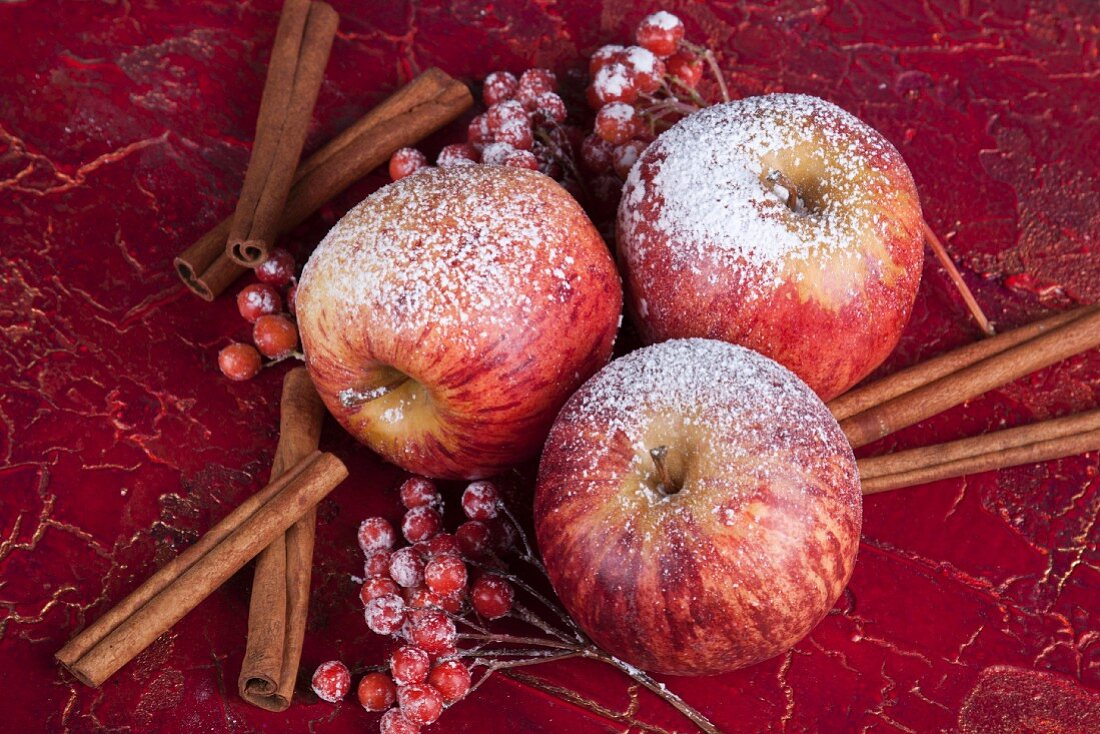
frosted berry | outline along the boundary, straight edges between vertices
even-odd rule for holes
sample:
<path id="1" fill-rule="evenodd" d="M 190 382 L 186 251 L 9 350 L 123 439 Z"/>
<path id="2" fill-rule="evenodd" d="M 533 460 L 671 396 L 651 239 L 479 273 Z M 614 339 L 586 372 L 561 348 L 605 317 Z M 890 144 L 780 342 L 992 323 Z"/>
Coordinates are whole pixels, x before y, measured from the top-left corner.
<path id="1" fill-rule="evenodd" d="M 488 520 L 497 516 L 499 508 L 500 497 L 496 486 L 490 481 L 480 480 L 471 483 L 467 486 L 462 496 L 461 502 L 463 510 L 467 517 L 473 520 Z"/>
<path id="2" fill-rule="evenodd" d="M 545 68 L 532 68 L 523 72 L 519 79 L 517 90 L 517 97 L 522 101 L 525 95 L 529 96 L 546 92 L 554 92 L 557 86 L 557 78 L 553 72 Z"/>
<path id="3" fill-rule="evenodd" d="M 689 52 L 680 51 L 667 60 L 666 65 L 668 75 L 678 80 L 681 85 L 690 88 L 695 88 L 701 80 L 703 69 L 703 61 Z"/>
<path id="4" fill-rule="evenodd" d="M 388 169 L 391 179 L 396 181 L 408 176 L 420 169 L 428 166 L 427 157 L 418 149 L 407 147 L 403 147 L 394 152 L 390 159 Z"/>
<path id="5" fill-rule="evenodd" d="M 404 547 L 394 551 L 391 557 L 389 570 L 391 578 L 401 586 L 408 588 L 419 586 L 423 581 L 423 574 L 424 562 L 413 547 Z"/>
<path id="6" fill-rule="evenodd" d="M 619 145 L 630 140 L 641 130 L 642 120 L 636 109 L 631 105 L 620 102 L 605 105 L 599 110 L 594 120 L 594 130 L 601 138 L 614 145 Z"/>
<path id="7" fill-rule="evenodd" d="M 363 520 L 359 527 L 357 536 L 359 545 L 364 554 L 369 556 L 376 552 L 392 548 L 397 540 L 397 534 L 392 525 L 384 518 L 375 516 Z"/>
<path id="8" fill-rule="evenodd" d="M 564 102 L 558 94 L 551 92 L 546 92 L 535 96 L 527 108 L 530 112 L 532 121 L 536 125 L 547 127 L 564 122 L 568 113 Z"/>
<path id="9" fill-rule="evenodd" d="M 429 589 L 425 586 L 420 586 L 409 589 L 405 589 L 403 594 L 408 608 L 413 609 L 443 608 L 443 600 L 439 595 Z"/>
<path id="10" fill-rule="evenodd" d="M 257 375 L 262 367 L 262 359 L 256 348 L 251 345 L 243 343 L 233 343 L 220 350 L 218 356 L 218 364 L 221 371 L 228 379 L 235 381 L 243 381 L 248 380 Z"/>
<path id="11" fill-rule="evenodd" d="M 420 726 L 408 720 L 399 708 L 394 708 L 385 712 L 380 721 L 380 734 L 419 734 L 420 730 Z"/>
<path id="12" fill-rule="evenodd" d="M 259 281 L 281 287 L 293 281 L 296 264 L 293 255 L 284 248 L 276 248 L 271 251 L 269 258 L 255 268 L 254 273 Z"/>
<path id="13" fill-rule="evenodd" d="M 491 547 L 491 534 L 488 526 L 479 521 L 469 521 L 457 527 L 455 534 L 459 547 L 463 556 L 474 559 L 481 559 L 489 555 Z"/>
<path id="14" fill-rule="evenodd" d="M 409 721 L 419 725 L 428 725 L 434 723 L 439 717 L 442 712 L 444 703 L 442 695 L 433 687 L 427 684 L 422 683 L 398 687 L 398 700 L 401 712 Z"/>
<path id="15" fill-rule="evenodd" d="M 346 696 L 350 688 L 351 679 L 349 671 L 345 664 L 337 660 L 323 662 L 315 671 L 312 677 L 312 688 L 318 697 L 328 702 L 334 703 L 339 701 Z"/>
<path id="16" fill-rule="evenodd" d="M 441 506 L 443 501 L 441 496 L 432 480 L 422 477 L 411 477 L 402 484 L 399 490 L 401 504 L 408 509 L 423 506 L 430 506 L 437 507 Z"/>
<path id="17" fill-rule="evenodd" d="M 639 140 L 630 140 L 615 148 L 612 155 L 612 162 L 614 170 L 619 177 L 625 180 L 634 164 L 648 146 L 646 142 Z"/>
<path id="18" fill-rule="evenodd" d="M 498 517 L 487 522 L 490 532 L 490 536 L 494 549 L 499 553 L 504 553 L 513 550 L 518 538 L 516 530 L 511 522 L 502 517 Z"/>
<path id="19" fill-rule="evenodd" d="M 253 329 L 253 340 L 259 352 L 265 356 L 272 358 L 284 357 L 294 352 L 298 346 L 299 340 L 298 329 L 294 322 L 286 314 L 271 314 L 260 316 L 255 323 Z"/>
<path id="20" fill-rule="evenodd" d="M 466 665 L 461 660 L 448 660 L 440 663 L 432 669 L 426 681 L 439 692 L 446 704 L 452 704 L 467 696 L 471 683 L 471 675 Z"/>
<path id="21" fill-rule="evenodd" d="M 386 635 L 395 634 L 401 630 L 404 625 L 406 616 L 405 602 L 401 597 L 395 594 L 388 594 L 373 599 L 369 601 L 364 611 L 364 615 L 368 628 L 377 634 Z"/>
<path id="22" fill-rule="evenodd" d="M 490 127 L 487 115 L 483 113 L 474 117 L 471 121 L 467 129 L 467 142 L 476 150 L 480 152 L 487 145 L 492 142 L 492 131 Z"/>
<path id="23" fill-rule="evenodd" d="M 405 645 L 394 650 L 389 659 L 389 663 L 394 682 L 401 686 L 424 682 L 427 678 L 431 664 L 430 657 L 426 651 L 414 646 Z"/>
<path id="24" fill-rule="evenodd" d="M 617 61 L 621 61 L 621 55 L 625 50 L 624 46 L 611 44 L 603 46 L 596 50 L 589 58 L 589 74 L 593 76 L 602 68 L 607 65 Z"/>
<path id="25" fill-rule="evenodd" d="M 389 578 L 375 576 L 367 579 L 360 587 L 360 598 L 365 607 L 368 604 L 374 599 L 388 595 L 395 595 L 399 593 L 400 589 L 396 583 Z"/>
<path id="26" fill-rule="evenodd" d="M 470 165 L 478 162 L 479 158 L 478 151 L 471 145 L 464 143 L 447 145 L 443 147 L 437 157 L 436 161 L 437 165 L 444 168 L 461 165 Z"/>
<path id="27" fill-rule="evenodd" d="M 593 173 L 605 173 L 611 170 L 612 162 L 613 146 L 597 134 L 592 134 L 585 138 L 581 146 L 581 162 L 586 169 Z"/>
<path id="28" fill-rule="evenodd" d="M 405 633 L 411 643 L 434 655 L 444 655 L 454 651 L 456 640 L 456 630 L 454 622 L 442 612 L 428 609 L 410 611 Z"/>
<path id="29" fill-rule="evenodd" d="M 662 58 L 670 56 L 675 53 L 684 36 L 685 30 L 682 21 L 676 16 L 666 11 L 660 11 L 644 18 L 638 25 L 635 36 L 637 43 Z"/>
<path id="30" fill-rule="evenodd" d="M 420 506 L 408 510 L 404 516 L 402 523 L 402 532 L 408 542 L 413 543 L 428 539 L 442 530 L 442 518 L 431 506 Z"/>
<path id="31" fill-rule="evenodd" d="M 264 283 L 255 283 L 247 286 L 238 293 L 236 301 L 240 315 L 250 323 L 254 323 L 260 316 L 279 313 L 282 309 L 282 299 L 274 286 Z"/>
<path id="32" fill-rule="evenodd" d="M 422 552 L 426 557 L 431 558 L 442 556 L 460 556 L 460 550 L 457 538 L 452 534 L 443 532 L 436 535 L 423 542 Z"/>
<path id="33" fill-rule="evenodd" d="M 364 575 L 366 578 L 387 577 L 389 573 L 389 566 L 391 559 L 391 552 L 383 550 L 366 555 L 364 566 Z"/>
<path id="34" fill-rule="evenodd" d="M 488 107 L 514 98 L 518 88 L 518 81 L 514 75 L 505 71 L 498 71 L 490 74 L 486 77 L 483 87 L 483 103 Z"/>
<path id="35" fill-rule="evenodd" d="M 391 707 L 396 702 L 396 687 L 392 679 L 383 672 L 372 672 L 363 676 L 357 688 L 357 697 L 364 709 L 371 712 L 383 711 Z"/>
<path id="36" fill-rule="evenodd" d="M 441 595 L 448 595 L 456 593 L 465 588 L 467 580 L 467 571 L 465 563 L 459 557 L 443 555 L 432 560 L 426 565 L 424 573 L 425 585 L 434 592 Z"/>
<path id="37" fill-rule="evenodd" d="M 666 72 L 666 68 L 664 62 L 648 49 L 640 46 L 631 46 L 622 52 L 620 60 L 625 65 L 633 72 L 633 78 L 639 91 L 646 94 L 652 93 L 659 90 Z"/>
<path id="38" fill-rule="evenodd" d="M 462 590 L 453 594 L 441 596 L 437 595 L 438 603 L 438 607 L 451 614 L 459 614 L 463 611 L 463 607 L 466 593 Z"/>
<path id="39" fill-rule="evenodd" d="M 524 168 L 531 170 L 539 170 L 539 161 L 531 151 L 527 150 L 514 150 L 503 157 L 502 165 L 511 167 Z"/>
<path id="40" fill-rule="evenodd" d="M 507 143 L 499 142 L 494 142 L 484 148 L 482 155 L 482 162 L 488 165 L 504 165 L 505 161 L 518 149 Z"/>
<path id="41" fill-rule="evenodd" d="M 292 315 L 296 316 L 296 297 L 298 289 L 297 282 L 288 289 L 286 296 L 286 305 L 288 310 Z"/>
<path id="42" fill-rule="evenodd" d="M 502 577 L 491 574 L 486 574 L 477 579 L 470 591 L 470 602 L 475 611 L 480 615 L 488 619 L 497 619 L 507 614 L 512 607 L 514 599 L 514 591 L 510 583 Z"/>
<path id="43" fill-rule="evenodd" d="M 614 102 L 634 103 L 638 96 L 638 90 L 631 70 L 621 62 L 613 62 L 597 71 L 590 86 L 591 94 L 589 98 L 590 105 L 595 101 L 595 109 Z"/>
<path id="44" fill-rule="evenodd" d="M 496 142 L 506 142 L 515 145 L 511 140 L 507 139 L 511 131 L 524 128 L 530 129 L 530 119 L 522 104 L 515 100 L 508 100 L 489 107 L 486 113 L 488 124 Z"/>

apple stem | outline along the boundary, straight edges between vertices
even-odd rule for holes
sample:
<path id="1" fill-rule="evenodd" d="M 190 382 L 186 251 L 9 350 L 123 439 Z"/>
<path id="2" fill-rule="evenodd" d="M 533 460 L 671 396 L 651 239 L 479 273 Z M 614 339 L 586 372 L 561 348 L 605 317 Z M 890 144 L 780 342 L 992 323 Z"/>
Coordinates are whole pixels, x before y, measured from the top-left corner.
<path id="1" fill-rule="evenodd" d="M 398 388 L 409 380 L 408 375 L 400 375 L 396 380 L 365 390 L 353 388 L 345 389 L 338 394 L 338 398 L 342 406 L 349 409 L 358 407 L 382 397 Z"/>
<path id="2" fill-rule="evenodd" d="M 655 466 L 658 479 L 657 491 L 664 495 L 673 495 L 680 489 L 673 480 L 668 470 L 666 462 L 669 454 L 669 449 L 667 445 L 663 445 L 652 449 L 649 452 Z"/>
<path id="3" fill-rule="evenodd" d="M 924 238 L 946 271 L 951 281 L 960 294 L 980 329 L 988 336 L 994 335 L 995 331 L 960 274 L 955 264 L 947 252 L 942 242 L 926 222 L 922 220 Z"/>
<path id="4" fill-rule="evenodd" d="M 796 186 L 782 171 L 776 169 L 771 171 L 765 179 L 773 190 L 777 187 L 782 188 L 786 193 L 786 204 L 791 211 L 798 212 L 802 210 L 798 194 L 798 190 Z"/>

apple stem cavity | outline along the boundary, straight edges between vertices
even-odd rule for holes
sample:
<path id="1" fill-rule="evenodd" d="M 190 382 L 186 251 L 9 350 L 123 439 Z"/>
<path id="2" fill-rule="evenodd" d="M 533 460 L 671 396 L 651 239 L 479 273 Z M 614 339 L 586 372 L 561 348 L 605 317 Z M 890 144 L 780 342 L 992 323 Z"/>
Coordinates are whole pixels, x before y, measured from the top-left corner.
<path id="1" fill-rule="evenodd" d="M 406 375 L 401 374 L 400 376 L 374 388 L 365 389 L 349 388 L 342 391 L 338 394 L 338 399 L 344 408 L 352 409 L 378 399 L 392 392 L 411 379 Z"/>
<path id="2" fill-rule="evenodd" d="M 655 466 L 658 480 L 657 491 L 663 496 L 667 496 L 675 494 L 680 490 L 680 486 L 673 480 L 669 471 L 667 464 L 669 448 L 666 444 L 652 449 L 649 452 Z"/>
<path id="3" fill-rule="evenodd" d="M 766 183 L 772 191 L 785 200 L 787 207 L 792 211 L 798 213 L 804 212 L 805 208 L 799 197 L 797 186 L 782 171 L 775 169 L 770 172 L 765 178 Z"/>

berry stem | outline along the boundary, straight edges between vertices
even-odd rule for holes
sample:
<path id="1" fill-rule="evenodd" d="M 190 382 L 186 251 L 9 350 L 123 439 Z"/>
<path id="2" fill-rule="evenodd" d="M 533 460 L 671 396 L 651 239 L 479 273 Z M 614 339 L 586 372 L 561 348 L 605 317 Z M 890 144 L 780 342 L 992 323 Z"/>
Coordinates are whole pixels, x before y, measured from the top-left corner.
<path id="1" fill-rule="evenodd" d="M 731 101 L 728 89 L 723 74 L 712 49 L 686 41 L 681 41 L 681 45 L 704 59 L 714 75 L 723 101 L 727 102 Z"/>
<path id="2" fill-rule="evenodd" d="M 517 660 L 503 661 L 488 663 L 479 660 L 475 660 L 474 664 L 484 664 L 486 669 L 480 679 L 470 687 L 469 692 L 473 692 L 479 687 L 495 672 L 503 669 L 523 667 L 584 656 L 580 651 L 555 654 L 543 655 Z"/>
<path id="3" fill-rule="evenodd" d="M 942 242 L 929 226 L 926 221 L 922 221 L 924 238 L 935 255 L 947 272 L 950 279 L 960 294 L 973 317 L 982 331 L 988 336 L 995 335 L 995 330 L 977 302 L 973 294 L 966 284 Z"/>
<path id="4" fill-rule="evenodd" d="M 578 642 L 586 642 L 587 638 L 568 614 L 559 606 L 540 593 L 525 581 L 517 576 L 488 565 L 470 560 L 470 565 L 490 571 L 506 579 L 529 594 L 557 616 L 573 633 Z"/>
<path id="5" fill-rule="evenodd" d="M 571 641 L 565 633 L 555 628 L 533 612 L 517 602 L 513 604 L 511 615 L 539 629 L 545 633 L 562 641 L 562 642 L 571 643 Z"/>
<path id="6" fill-rule="evenodd" d="M 543 638 L 518 636 L 494 633 L 488 635 L 463 633 L 456 636 L 462 639 L 503 644 L 514 644 L 573 651 L 584 649 L 576 644 L 560 642 Z"/>

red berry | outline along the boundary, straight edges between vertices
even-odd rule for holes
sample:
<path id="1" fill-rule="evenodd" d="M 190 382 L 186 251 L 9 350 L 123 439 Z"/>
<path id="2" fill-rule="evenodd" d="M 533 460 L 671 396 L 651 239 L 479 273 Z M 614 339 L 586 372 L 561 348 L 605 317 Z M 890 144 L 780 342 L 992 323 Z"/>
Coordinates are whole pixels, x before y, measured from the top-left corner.
<path id="1" fill-rule="evenodd" d="M 463 556 L 474 559 L 482 559 L 488 555 L 491 547 L 491 534 L 488 526 L 479 521 L 468 521 L 457 528 L 454 533 Z"/>
<path id="2" fill-rule="evenodd" d="M 441 611 L 423 609 L 410 611 L 405 632 L 411 643 L 434 655 L 443 655 L 451 653 L 455 649 L 456 633 L 455 623 Z"/>
<path id="3" fill-rule="evenodd" d="M 408 510 L 404 516 L 402 523 L 402 532 L 408 542 L 413 543 L 428 539 L 442 530 L 442 517 L 430 506 L 420 506 Z"/>
<path id="4" fill-rule="evenodd" d="M 684 36 L 685 30 L 682 21 L 676 16 L 666 11 L 660 11 L 644 18 L 638 25 L 635 36 L 637 43 L 662 58 L 667 57 L 675 53 Z"/>
<path id="5" fill-rule="evenodd" d="M 398 648 L 390 655 L 389 664 L 394 681 L 400 686 L 424 682 L 427 678 L 431 665 L 430 657 L 426 651 L 414 646 L 405 645 Z"/>
<path id="6" fill-rule="evenodd" d="M 423 506 L 441 507 L 443 500 L 433 481 L 423 477 L 411 477 L 402 484 L 399 491 L 401 503 L 408 509 Z"/>
<path id="7" fill-rule="evenodd" d="M 468 692 L 471 684 L 471 675 L 466 665 L 459 660 L 448 660 L 440 663 L 433 668 L 428 677 L 427 682 L 439 692 L 447 704 L 452 704 L 464 698 Z"/>
<path id="8" fill-rule="evenodd" d="M 240 381 L 248 380 L 257 375 L 262 367 L 262 359 L 258 351 L 251 345 L 243 343 L 233 343 L 220 350 L 218 356 L 218 363 L 221 371 L 229 380 Z"/>
<path id="9" fill-rule="evenodd" d="M 557 83 L 556 75 L 548 69 L 542 68 L 532 68 L 523 72 L 519 80 L 516 97 L 523 101 L 524 98 L 543 93 L 556 91 Z"/>
<path id="10" fill-rule="evenodd" d="M 423 574 L 424 562 L 413 547 L 404 547 L 394 551 L 391 557 L 389 572 L 391 577 L 401 586 L 408 588 L 419 586 L 423 581 Z"/>
<path id="11" fill-rule="evenodd" d="M 360 591 L 360 598 L 365 607 L 368 604 L 374 599 L 387 595 L 395 595 L 399 593 L 400 589 L 391 579 L 382 577 L 375 576 L 367 579 L 361 586 Z"/>
<path id="12" fill-rule="evenodd" d="M 590 57 L 589 62 L 589 74 L 593 76 L 602 68 L 607 65 L 617 61 L 621 61 L 621 55 L 626 49 L 620 45 L 605 45 L 596 50 Z"/>
<path id="13" fill-rule="evenodd" d="M 438 606 L 445 611 L 456 615 L 462 613 L 465 596 L 464 590 L 452 594 L 441 596 L 436 595 Z"/>
<path id="14" fill-rule="evenodd" d="M 392 679 L 383 672 L 372 672 L 367 674 L 361 679 L 357 689 L 357 697 L 364 709 L 371 712 L 384 711 L 393 705 L 396 700 L 396 687 Z"/>
<path id="15" fill-rule="evenodd" d="M 288 311 L 293 315 L 296 316 L 296 298 L 298 287 L 297 282 L 288 289 L 286 297 L 286 303 Z"/>
<path id="16" fill-rule="evenodd" d="M 425 583 L 428 588 L 440 595 L 448 595 L 456 593 L 464 589 L 467 581 L 467 571 L 465 563 L 458 557 L 445 555 L 434 559 L 427 564 L 424 573 Z"/>
<path id="17" fill-rule="evenodd" d="M 237 294 L 237 305 L 241 316 L 250 323 L 255 323 L 260 316 L 278 313 L 282 310 L 282 300 L 277 290 L 272 285 L 264 283 L 258 283 L 247 286 Z"/>
<path id="18" fill-rule="evenodd" d="M 395 594 L 388 594 L 371 599 L 365 608 L 364 615 L 368 628 L 377 634 L 390 635 L 399 632 L 404 625 L 406 616 L 405 602 L 401 597 Z"/>
<path id="19" fill-rule="evenodd" d="M 648 146 L 646 142 L 639 140 L 631 140 L 616 147 L 612 154 L 613 166 L 616 173 L 619 177 L 625 180 L 634 164 Z"/>
<path id="20" fill-rule="evenodd" d="M 483 103 L 488 107 L 507 100 L 513 99 L 518 89 L 518 82 L 514 74 L 504 71 L 490 73 L 485 79 L 483 89 Z"/>
<path id="21" fill-rule="evenodd" d="M 494 142 L 485 147 L 482 156 L 483 163 L 490 165 L 504 165 L 504 163 L 517 149 L 508 143 L 498 142 Z"/>
<path id="22" fill-rule="evenodd" d="M 620 61 L 632 71 L 636 85 L 640 92 L 648 94 L 655 92 L 660 87 L 666 72 L 666 68 L 664 62 L 648 49 L 640 46 L 631 46 L 622 53 Z"/>
<path id="23" fill-rule="evenodd" d="M 473 520 L 488 520 L 497 516 L 500 499 L 499 493 L 495 485 L 491 481 L 481 480 L 473 482 L 467 486 L 462 496 L 461 502 L 463 510 L 467 517 Z"/>
<path id="24" fill-rule="evenodd" d="M 533 141 L 530 118 L 519 101 L 509 100 L 491 106 L 486 113 L 494 142 L 503 142 L 520 149 L 529 149 Z"/>
<path id="25" fill-rule="evenodd" d="M 323 700 L 334 703 L 344 698 L 349 691 L 351 679 L 349 670 L 343 663 L 337 660 L 331 660 L 323 663 L 317 668 L 312 677 L 312 690 Z"/>
<path id="26" fill-rule="evenodd" d="M 284 286 L 294 280 L 295 262 L 293 255 L 283 248 L 276 248 L 271 251 L 269 258 L 255 268 L 254 273 L 259 281 L 277 286 Z"/>
<path id="27" fill-rule="evenodd" d="M 581 162 L 591 173 L 605 173 L 611 169 L 612 161 L 613 146 L 596 133 L 586 137 L 581 147 Z"/>
<path id="28" fill-rule="evenodd" d="M 467 142 L 476 150 L 480 152 L 487 145 L 492 142 L 492 131 L 489 125 L 487 114 L 482 113 L 474 117 L 469 124 L 467 131 Z"/>
<path id="29" fill-rule="evenodd" d="M 550 126 L 564 122 L 567 117 L 567 110 L 564 102 L 558 94 L 551 92 L 545 92 L 535 96 L 528 107 L 532 120 L 536 125 L 545 126 Z"/>
<path id="30" fill-rule="evenodd" d="M 280 314 L 261 315 L 255 323 L 253 329 L 253 340 L 260 353 L 270 358 L 279 358 L 290 354 L 298 347 L 299 339 L 297 327 L 288 315 Z"/>
<path id="31" fill-rule="evenodd" d="M 701 79 L 703 71 L 703 61 L 689 52 L 679 51 L 667 60 L 666 65 L 668 75 L 677 79 L 684 87 L 695 88 Z"/>
<path id="32" fill-rule="evenodd" d="M 632 105 L 617 102 L 606 105 L 600 109 L 595 118 L 594 125 L 594 130 L 601 138 L 614 145 L 619 145 L 633 138 L 641 128 L 641 118 L 637 111 Z"/>
<path id="33" fill-rule="evenodd" d="M 613 62 L 599 70 L 595 75 L 591 84 L 592 96 L 598 103 L 597 108 L 613 102 L 633 103 L 637 98 L 638 92 L 632 71 L 621 62 Z"/>
<path id="34" fill-rule="evenodd" d="M 407 147 L 403 147 L 394 152 L 389 162 L 389 174 L 392 180 L 396 181 L 407 176 L 428 165 L 427 157 L 418 149 Z"/>
<path id="35" fill-rule="evenodd" d="M 382 550 L 372 553 L 366 556 L 364 564 L 364 574 L 366 578 L 387 577 L 389 572 L 389 566 L 391 559 L 391 552 Z"/>
<path id="36" fill-rule="evenodd" d="M 501 517 L 486 522 L 490 530 L 490 535 L 495 550 L 499 553 L 504 553 L 512 550 L 518 538 L 516 529 L 510 521 Z"/>
<path id="37" fill-rule="evenodd" d="M 441 597 L 429 589 L 425 586 L 419 586 L 411 589 L 405 589 L 403 595 L 405 599 L 407 607 L 411 609 L 423 609 L 434 608 L 441 609 L 443 602 Z"/>
<path id="38" fill-rule="evenodd" d="M 440 556 L 460 556 L 460 549 L 456 537 L 449 533 L 442 532 L 423 542 L 423 548 L 427 557 L 432 558 Z"/>
<path id="39" fill-rule="evenodd" d="M 385 712 L 380 721 L 380 734 L 419 734 L 420 730 L 420 726 L 409 721 L 399 708 L 394 708 Z"/>
<path id="40" fill-rule="evenodd" d="M 528 150 L 515 150 L 505 156 L 501 165 L 520 168 L 525 168 L 531 170 L 539 170 L 539 164 L 538 160 L 533 153 Z"/>
<path id="41" fill-rule="evenodd" d="M 437 157 L 436 164 L 443 168 L 460 165 L 470 165 L 478 162 L 479 158 L 478 151 L 471 145 L 464 143 L 447 145 L 443 147 Z"/>
<path id="42" fill-rule="evenodd" d="M 361 521 L 358 531 L 358 544 L 365 555 L 369 556 L 379 551 L 388 550 L 397 542 L 397 535 L 392 525 L 385 518 L 374 516 Z"/>
<path id="43" fill-rule="evenodd" d="M 401 713 L 410 721 L 419 725 L 428 725 L 435 722 L 443 711 L 443 696 L 433 687 L 427 684 L 421 683 L 398 687 L 398 699 Z"/>
<path id="44" fill-rule="evenodd" d="M 503 616 L 509 612 L 514 600 L 514 592 L 509 582 L 501 577 L 493 574 L 486 574 L 476 580 L 470 592 L 470 601 L 475 611 L 480 615 L 488 619 L 496 619 Z"/>

